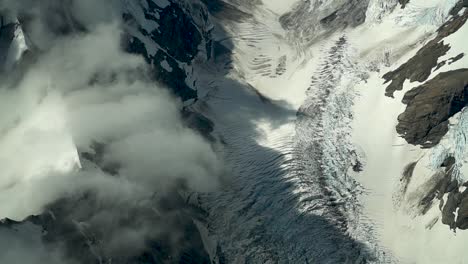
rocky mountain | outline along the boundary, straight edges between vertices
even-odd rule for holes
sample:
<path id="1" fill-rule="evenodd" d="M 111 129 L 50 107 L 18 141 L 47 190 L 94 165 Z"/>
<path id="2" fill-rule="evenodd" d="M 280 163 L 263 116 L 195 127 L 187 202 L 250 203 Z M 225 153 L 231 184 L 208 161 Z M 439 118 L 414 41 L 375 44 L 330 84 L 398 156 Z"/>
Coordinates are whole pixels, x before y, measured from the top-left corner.
<path id="1" fill-rule="evenodd" d="M 95 222 L 96 212 L 109 209 L 111 213 L 118 208 L 107 208 L 92 191 L 78 195 L 57 200 L 43 208 L 44 213 L 29 217 L 21 221 L 3 220 L 1 228 L 18 232 L 26 226 L 35 226 L 40 232 L 25 234 L 26 239 L 38 238 L 44 242 L 47 248 L 61 248 L 66 259 L 76 263 L 210 263 L 209 257 L 205 251 L 197 228 L 192 219 L 203 221 L 205 212 L 193 205 L 187 204 L 183 195 L 179 194 L 181 187 L 174 188 L 172 194 L 165 194 L 153 199 L 154 205 L 123 209 L 126 213 L 114 216 L 119 232 L 128 232 L 142 225 L 157 225 L 167 231 L 142 235 L 145 246 L 135 252 L 120 254 L 108 251 L 108 245 L 113 238 L 102 229 L 102 223 Z M 185 101 L 197 99 L 197 93 L 192 84 L 186 81 L 190 73 L 191 64 L 195 57 L 207 61 L 212 52 L 210 32 L 211 28 L 206 7 L 200 3 L 178 1 L 172 2 L 150 1 L 129 1 L 119 10 L 124 29 L 121 46 L 124 51 L 142 56 L 149 65 L 149 78 L 166 86 L 176 96 Z M 75 18 L 72 2 L 51 1 L 38 4 L 39 16 L 35 10 L 18 12 L 6 9 L 2 14 L 1 42 L 2 46 L 2 65 L 5 78 L 9 83 L 13 78 L 13 85 L 35 66 L 32 61 L 40 60 L 43 53 L 47 52 L 49 48 L 36 35 L 34 23 L 42 23 L 51 28 L 51 33 L 57 38 L 83 34 L 93 30 Z M 117 167 L 102 164 L 106 145 L 97 142 L 88 150 L 78 150 L 81 169 L 86 170 L 86 166 L 97 167 L 110 174 L 119 174 Z M 180 109 L 186 125 L 200 131 L 208 137 L 211 130 L 211 122 L 202 116 L 187 109 Z M 45 259 L 37 263 L 50 263 Z M 117 227 L 107 227 L 110 234 L 112 229 Z M 58 19 L 48 19 L 56 15 Z M 178 233 L 177 237 L 173 237 L 174 232 Z M 15 79 L 10 76 L 19 75 Z"/>
<path id="2" fill-rule="evenodd" d="M 466 58 L 468 3 L 463 0 L 360 0 L 302 1 L 190 0 L 16 1 L 4 0 L 0 2 L 0 64 L 2 85 L 0 89 L 0 160 L 3 165 L 0 178 L 0 240 L 0 263 L 293 263 L 467 263 L 462 251 L 468 239 L 468 198 L 467 142 L 468 66 Z"/>

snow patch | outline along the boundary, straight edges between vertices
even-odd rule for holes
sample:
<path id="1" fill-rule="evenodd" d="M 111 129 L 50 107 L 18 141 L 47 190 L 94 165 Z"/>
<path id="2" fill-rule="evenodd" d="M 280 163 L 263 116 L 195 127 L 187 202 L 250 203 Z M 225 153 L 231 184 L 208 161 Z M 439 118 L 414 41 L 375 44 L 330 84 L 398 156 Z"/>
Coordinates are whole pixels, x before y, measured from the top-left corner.
<path id="1" fill-rule="evenodd" d="M 171 4 L 168 0 L 151 0 L 157 5 L 162 8 L 165 8 Z"/>
<path id="2" fill-rule="evenodd" d="M 169 64 L 166 59 L 162 61 L 161 60 L 161 64 L 160 62 L 162 68 L 169 72 L 172 72 L 173 70 L 173 69 Z"/>
<path id="3" fill-rule="evenodd" d="M 400 9 L 400 12 L 396 13 L 395 19 L 399 24 L 404 25 L 410 26 L 419 25 L 430 25 L 438 27 L 448 20 L 449 14 L 452 9 L 459 1 L 457 0 L 411 0 L 404 9 Z"/>

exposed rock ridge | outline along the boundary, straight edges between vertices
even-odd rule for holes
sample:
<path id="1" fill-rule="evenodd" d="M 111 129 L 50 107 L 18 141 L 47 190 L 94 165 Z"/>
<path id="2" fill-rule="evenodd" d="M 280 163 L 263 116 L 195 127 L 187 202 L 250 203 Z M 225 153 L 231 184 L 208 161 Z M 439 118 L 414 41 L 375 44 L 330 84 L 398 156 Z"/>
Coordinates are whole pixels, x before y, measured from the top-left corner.
<path id="1" fill-rule="evenodd" d="M 411 0 L 398 0 L 402 8 L 405 8 L 406 6 L 410 1 Z"/>
<path id="2" fill-rule="evenodd" d="M 406 109 L 398 118 L 399 123 L 396 127 L 397 132 L 402 135 L 409 144 L 420 145 L 426 148 L 432 147 L 438 144 L 442 138 L 448 131 L 449 118 L 453 116 L 463 109 L 468 103 L 468 69 L 460 69 L 452 71 L 441 73 L 431 80 L 422 85 L 407 92 L 404 96 L 403 103 L 408 105 Z"/>
<path id="3" fill-rule="evenodd" d="M 404 82 L 408 79 L 411 82 L 423 82 L 427 80 L 432 72 L 432 70 L 438 66 L 438 59 L 446 54 L 450 50 L 450 46 L 444 43 L 443 39 L 459 30 L 464 25 L 468 18 L 468 9 L 461 14 L 460 13 L 463 7 L 463 3 L 461 0 L 451 11 L 452 18 L 444 24 L 438 29 L 437 36 L 418 51 L 415 56 L 399 67 L 399 68 L 384 75 L 385 83 L 391 82 L 386 89 L 386 95 L 392 98 L 395 91 L 402 90 Z"/>
<path id="4" fill-rule="evenodd" d="M 168 5 L 162 7 L 158 5 L 152 0 L 145 0 L 148 5 L 135 8 L 131 8 L 123 15 L 130 29 L 127 49 L 129 52 L 143 55 L 147 62 L 153 66 L 153 77 L 170 88 L 172 92 L 184 101 L 191 99 L 197 98 L 197 92 L 186 81 L 188 74 L 186 66 L 191 65 L 192 61 L 198 56 L 200 52 L 206 53 L 206 56 L 209 60 L 212 48 L 210 26 L 208 10 L 201 2 L 195 1 L 168 1 Z M 146 20 L 141 22 L 135 17 L 142 16 L 139 12 L 143 13 Z"/>

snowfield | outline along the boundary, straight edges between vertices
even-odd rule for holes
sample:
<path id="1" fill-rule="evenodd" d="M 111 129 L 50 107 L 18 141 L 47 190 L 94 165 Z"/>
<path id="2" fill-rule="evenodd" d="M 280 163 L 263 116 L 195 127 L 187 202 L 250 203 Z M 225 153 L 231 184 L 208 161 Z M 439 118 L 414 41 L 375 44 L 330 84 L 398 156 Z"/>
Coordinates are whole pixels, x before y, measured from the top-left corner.
<path id="1" fill-rule="evenodd" d="M 227 76 L 250 88 L 243 92 L 235 90 L 244 88 L 222 83 L 210 84 L 216 86 L 204 100 L 205 112 L 217 125 L 217 131 L 226 143 L 226 158 L 232 166 L 232 190 L 206 198 L 208 210 L 212 212 L 212 239 L 216 239 L 229 257 L 239 263 L 250 261 L 258 263 L 267 258 L 273 263 L 359 263 L 364 260 L 375 263 L 466 263 L 461 251 L 468 237 L 462 230 L 455 234 L 439 221 L 440 209 L 435 204 L 425 216 L 416 216 L 404 209 L 398 207 L 398 190 L 403 169 L 411 162 L 418 161 L 408 192 L 414 192 L 439 168 L 434 165 L 442 159 L 433 157 L 449 142 L 454 142 L 456 157 L 464 156 L 463 132 L 465 111 L 453 119 L 460 119 L 457 125 L 452 126 L 446 140 L 435 150 L 425 150 L 409 145 L 396 132 L 397 117 L 406 107 L 401 101 L 403 94 L 420 83 L 407 84 L 393 99 L 385 96 L 385 86 L 381 75 L 397 67 L 412 57 L 421 46 L 431 39 L 436 29 L 449 18 L 448 12 L 457 1 L 413 1 L 403 10 L 389 2 L 371 1 L 367 23 L 356 28 L 337 33 L 317 42 L 306 52 L 297 50 L 267 13 L 257 12 L 258 19 L 231 25 L 231 35 L 240 37 L 234 41 L 234 69 Z M 466 25 L 460 32 L 448 38 L 453 49 L 446 59 L 465 51 L 462 38 Z M 283 57 L 286 65 L 284 73 L 274 75 L 274 68 Z M 467 60 L 461 60 L 442 70 L 461 68 Z M 284 12 L 281 8 L 266 2 L 266 6 L 278 13 Z M 262 100 L 250 98 L 257 92 L 267 99 Z M 252 121 L 247 124 L 242 121 L 244 114 Z M 278 110 L 278 103 L 284 106 L 285 110 Z M 200 73 L 198 78 L 211 80 Z M 336 232 L 331 231 L 328 225 L 334 226 Z M 460 164 L 460 176 L 465 167 Z M 353 171 L 361 165 L 362 171 Z"/>
<path id="2" fill-rule="evenodd" d="M 225 21 L 221 15 L 203 23 L 203 32 L 209 32 L 215 43 L 226 50 L 210 57 L 203 49 L 205 42 L 201 41 L 199 55 L 190 63 L 178 61 L 170 65 L 166 57 L 159 65 L 168 73 L 181 69 L 187 74 L 186 84 L 198 91 L 198 98 L 179 104 L 171 101 L 165 92 L 143 96 L 142 116 L 156 116 L 167 110 L 179 122 L 178 106 L 201 113 L 214 122 L 213 149 L 224 161 L 222 171 L 208 144 L 181 124 L 174 129 L 204 148 L 197 152 L 180 146 L 168 159 L 182 156 L 197 165 L 199 153 L 210 153 L 201 163 L 208 163 L 216 173 L 224 172 L 220 191 L 181 194 L 187 202 L 203 209 L 207 219 L 193 219 L 207 253 L 214 263 L 320 263 L 332 264 L 339 263 L 421 263 L 428 264 L 451 263 L 468 263 L 464 250 L 468 242 L 468 231 L 454 231 L 442 223 L 438 202 L 431 203 L 424 215 L 416 211 L 426 186 L 433 184 L 433 175 L 442 172 L 441 165 L 450 156 L 456 157 L 453 172 L 459 182 L 468 182 L 468 109 L 450 118 L 449 131 L 438 146 L 426 150 L 409 144 L 395 131 L 399 116 L 407 107 L 401 102 L 404 94 L 423 83 L 406 81 L 402 91 L 395 91 L 395 98 L 386 97 L 383 74 L 398 68 L 434 37 L 438 28 L 451 18 L 449 12 L 458 0 L 411 0 L 403 10 L 397 0 L 370 0 L 365 13 L 366 21 L 355 27 L 340 27 L 332 23 L 337 9 L 352 2 L 309 0 L 309 10 L 293 9 L 307 2 L 297 1 L 262 0 L 262 4 L 251 8 L 248 0 L 226 0 L 249 14 Z M 0 112 L 0 162 L 2 166 L 0 182 L 0 200 L 7 201 L 14 193 L 20 199 L 0 204 L 0 216 L 20 220 L 30 215 L 41 213 L 43 201 L 28 201 L 28 193 L 43 177 L 58 177 L 79 170 L 82 166 L 69 121 L 70 109 L 60 94 L 53 92 L 50 85 L 13 96 L 0 96 L 0 108 L 10 109 L 17 104 L 18 113 Z M 129 34 L 140 39 L 142 47 L 150 57 L 163 48 L 149 36 L 143 35 L 138 26 L 150 32 L 159 30 L 161 23 L 146 19 L 145 6 L 138 1 L 126 0 L 128 12 L 134 16 L 138 25 L 126 25 Z M 438 61 L 449 60 L 462 53 L 468 56 L 468 24 L 443 40 L 451 46 L 450 51 Z M 9 48 L 6 67 L 13 67 L 28 48 L 27 40 L 19 27 Z M 286 30 L 279 17 L 294 10 L 311 19 L 290 22 L 291 31 Z M 429 80 L 442 72 L 468 67 L 468 61 L 465 57 L 433 71 Z M 135 172 L 140 170 L 140 159 L 153 170 L 154 161 L 143 159 L 150 154 L 135 158 Z M 207 172 L 201 167 L 194 175 L 217 187 L 219 183 L 206 177 Z M 137 187 L 160 184 L 142 177 Z M 154 109 L 148 100 L 162 97 L 157 105 L 168 106 Z M 167 0 L 153 2 L 163 9 L 172 3 Z M 185 165 L 177 164 L 163 172 L 169 174 Z M 167 130 L 163 134 L 177 142 L 174 132 Z M 152 129 L 168 126 L 165 118 Z M 402 176 L 412 167 L 410 181 Z M 121 156 L 131 151 L 123 144 Z M 141 119 L 141 124 L 151 123 L 153 119 Z M 318 33 L 319 39 L 308 36 L 310 32 Z M 154 145 L 171 149 L 173 144 Z M 363 1 L 348 8 L 361 8 Z M 130 110 L 140 103 L 131 101 Z"/>

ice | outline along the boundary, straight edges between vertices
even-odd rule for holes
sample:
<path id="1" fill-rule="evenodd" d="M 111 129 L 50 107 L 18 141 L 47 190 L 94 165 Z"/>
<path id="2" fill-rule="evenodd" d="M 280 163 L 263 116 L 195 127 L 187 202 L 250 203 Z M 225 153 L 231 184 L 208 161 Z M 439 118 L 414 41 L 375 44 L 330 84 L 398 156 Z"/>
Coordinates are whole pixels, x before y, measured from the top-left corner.
<path id="1" fill-rule="evenodd" d="M 403 94 L 421 83 L 405 83 L 403 91 L 397 92 L 394 99 L 384 96 L 385 85 L 379 75 L 397 67 L 414 55 L 427 37 L 427 33 L 433 31 L 448 18 L 448 11 L 456 3 L 452 1 L 411 1 L 405 10 L 397 10 L 383 18 L 378 24 L 362 26 L 351 39 L 359 43 L 357 47 L 364 48 L 363 56 L 374 61 L 371 65 L 381 69 L 381 73 L 372 73 L 366 84 L 362 83 L 355 88 L 360 94 L 355 102 L 354 111 L 353 131 L 355 143 L 362 147 L 367 159 L 363 174 L 359 176 L 359 180 L 369 191 L 369 195 L 363 199 L 365 213 L 376 226 L 377 235 L 381 244 L 402 263 L 464 263 L 463 256 L 459 252 L 468 239 L 467 235 L 462 230 L 455 235 L 448 226 L 441 224 L 441 214 L 437 200 L 426 215 L 420 215 L 414 211 L 412 201 L 408 197 L 421 195 L 425 192 L 420 188 L 428 182 L 435 173 L 440 170 L 440 164 L 450 155 L 456 156 L 455 175 L 461 181 L 466 181 L 464 162 L 466 155 L 466 109 L 451 119 L 450 131 L 438 146 L 430 150 L 421 149 L 417 146 L 408 145 L 395 131 L 398 115 L 403 112 L 406 106 L 400 102 Z M 466 50 L 463 40 L 466 34 L 466 26 L 445 41 L 455 48 L 444 60 Z M 406 190 L 406 196 L 400 198 L 399 186 L 403 168 L 412 162 L 418 162 Z M 457 65 L 443 67 L 442 71 L 459 68 L 467 61 L 462 59 Z M 378 61 L 379 54 L 389 53 L 390 61 Z M 381 47 L 382 44 L 388 47 L 379 51 L 369 47 Z M 415 22 L 418 26 L 417 31 L 404 29 L 414 28 Z M 374 40 L 363 44 L 360 40 Z M 402 204 L 400 199 L 405 199 Z"/>
<path id="2" fill-rule="evenodd" d="M 161 65 L 163 68 L 164 69 L 169 72 L 172 72 L 173 70 L 172 68 L 167 61 L 168 60 L 163 60 L 162 62 L 161 60 Z"/>
<path id="3" fill-rule="evenodd" d="M 366 23 L 377 23 L 381 22 L 384 17 L 392 12 L 396 7 L 399 1 L 395 0 L 371 0 L 369 4 L 369 6 L 366 13 Z"/>
<path id="4" fill-rule="evenodd" d="M 446 158 L 450 156 L 454 157 L 456 162 L 453 169 L 453 174 L 460 184 L 464 183 L 468 181 L 468 165 L 467 161 L 468 147 L 467 141 L 468 131 L 468 109 L 464 108 L 459 114 L 451 118 L 451 122 L 448 134 L 443 139 L 440 144 L 433 149 L 431 153 L 431 165 L 433 169 L 438 168 Z"/>
<path id="5" fill-rule="evenodd" d="M 438 62 L 447 61 L 445 65 L 438 70 L 433 72 L 430 78 L 434 77 L 441 72 L 449 71 L 462 68 L 468 68 L 468 58 L 467 60 L 468 52 L 468 45 L 465 44 L 468 42 L 468 25 L 465 24 L 463 27 L 453 34 L 447 37 L 443 40 L 445 45 L 446 44 L 450 46 L 450 50 L 443 56 L 439 58 Z M 464 54 L 462 58 L 452 63 L 451 58 L 454 58 L 460 54 Z M 461 12 L 467 12 L 467 8 L 463 8 Z"/>
<path id="6" fill-rule="evenodd" d="M 396 68 L 414 55 L 448 17 L 448 12 L 456 0 L 412 0 L 405 9 L 398 8 L 397 1 L 372 0 L 367 11 L 367 22 L 356 28 L 348 28 L 329 34 L 306 45 L 286 32 L 278 21 L 279 16 L 291 10 L 299 1 L 263 0 L 264 7 L 253 8 L 250 19 L 217 23 L 224 23 L 227 36 L 212 32 L 218 40 L 227 37 L 233 43 L 229 66 L 204 64 L 200 68 L 196 59 L 190 64 L 177 62 L 180 68 L 190 72 L 187 81 L 198 90 L 199 98 L 184 103 L 184 107 L 200 112 L 214 122 L 215 149 L 225 158 L 228 188 L 216 193 L 202 194 L 195 200 L 208 214 L 206 222 L 195 221 L 205 246 L 213 261 L 217 261 L 217 249 L 221 247 L 227 259 L 240 262 L 263 263 L 267 260 L 280 263 L 342 263 L 346 260 L 380 263 L 464 263 L 462 253 L 468 241 L 467 234 L 461 231 L 456 235 L 440 222 L 440 210 L 435 203 L 423 217 L 410 211 L 412 203 L 399 190 L 402 171 L 411 162 L 418 162 L 406 190 L 409 196 L 419 194 L 420 189 L 439 168 L 443 160 L 451 154 L 456 158 L 455 176 L 461 181 L 468 181 L 467 149 L 468 113 L 466 109 L 451 119 L 450 131 L 437 148 L 425 150 L 407 144 L 395 130 L 398 115 L 407 107 L 401 102 L 403 93 L 422 83 L 405 83 L 403 91 L 395 92 L 395 98 L 386 97 L 382 74 Z M 51 93 L 45 97 L 42 104 L 32 104 L 20 115 L 19 124 L 13 131 L 8 128 L 17 120 L 5 114 L 1 129 L 7 134 L 0 142 L 0 158 L 6 172 L 0 183 L 0 199 L 5 199 L 20 186 L 54 172 L 67 172 L 81 165 L 65 121 L 66 112 L 59 95 Z M 327 16 L 347 1 L 311 1 L 311 22 Z M 466 26 L 445 40 L 452 48 L 443 60 L 466 53 Z M 145 19 L 146 4 L 139 5 L 134 1 L 127 5 L 139 25 L 147 31 L 158 30 L 159 23 Z M 143 42 L 149 56 L 155 55 L 160 46 L 131 25 L 125 25 L 130 34 Z M 19 218 L 35 212 L 22 210 L 21 201 L 15 201 L 8 207 L 0 208 L 0 213 Z M 19 47 L 11 51 L 12 61 L 16 61 L 24 46 L 19 32 L 16 39 Z M 33 163 L 11 163 L 12 149 Z M 440 69 L 444 71 L 468 66 L 465 58 Z M 197 26 L 213 29 L 213 24 L 199 20 Z M 169 72 L 174 69 L 164 59 L 160 65 Z M 187 1 L 184 12 L 195 12 L 194 6 Z M 154 1 L 161 8 L 167 7 L 169 0 Z M 15 102 L 3 96 L 5 105 Z M 40 133 L 41 140 L 31 136 Z"/>
<path id="7" fill-rule="evenodd" d="M 448 0 L 444 1 L 438 0 L 431 0 L 427 1 L 423 0 L 417 0 L 415 1 L 411 1 L 407 4 L 406 8 L 401 10 L 401 12 L 397 13 L 395 18 L 398 23 L 404 25 L 412 26 L 417 25 L 430 25 L 439 26 L 443 24 L 448 18 L 450 10 L 457 4 L 458 0 Z"/>

